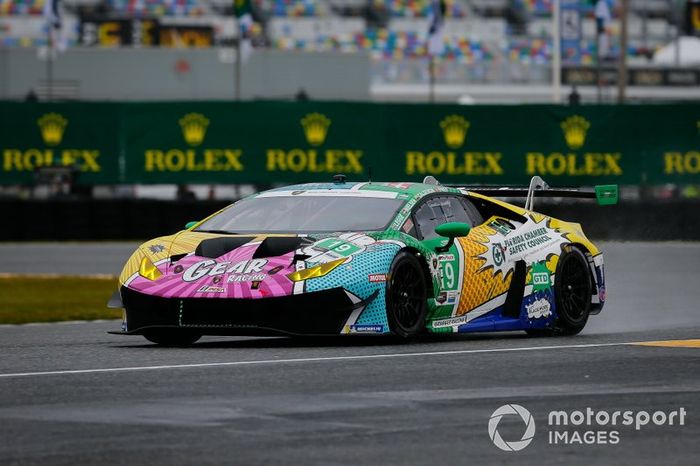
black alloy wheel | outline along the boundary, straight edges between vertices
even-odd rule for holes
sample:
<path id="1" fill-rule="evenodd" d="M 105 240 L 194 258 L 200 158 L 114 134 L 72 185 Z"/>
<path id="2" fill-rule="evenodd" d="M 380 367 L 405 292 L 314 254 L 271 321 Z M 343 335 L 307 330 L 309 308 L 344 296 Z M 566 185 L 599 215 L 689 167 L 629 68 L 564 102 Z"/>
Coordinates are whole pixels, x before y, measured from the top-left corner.
<path id="1" fill-rule="evenodd" d="M 425 275 L 419 259 L 413 254 L 407 251 L 402 251 L 395 258 L 392 264 L 387 282 L 386 305 L 389 325 L 392 332 L 400 337 L 409 338 L 419 334 L 424 330 L 427 312 L 427 293 L 428 289 Z"/>
<path id="2" fill-rule="evenodd" d="M 556 304 L 557 320 L 553 328 L 543 329 L 530 329 L 525 331 L 532 336 L 569 336 L 579 334 L 586 325 L 589 316 L 593 283 L 587 259 L 583 252 L 576 247 L 566 246 L 558 261 L 555 280 L 554 289 Z"/>

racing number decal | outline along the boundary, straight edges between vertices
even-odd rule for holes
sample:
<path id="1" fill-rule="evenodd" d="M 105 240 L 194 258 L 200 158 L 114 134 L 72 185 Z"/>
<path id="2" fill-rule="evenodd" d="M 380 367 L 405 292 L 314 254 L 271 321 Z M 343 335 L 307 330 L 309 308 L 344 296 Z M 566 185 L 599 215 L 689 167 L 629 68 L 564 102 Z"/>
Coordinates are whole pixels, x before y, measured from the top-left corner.
<path id="1" fill-rule="evenodd" d="M 316 247 L 324 248 L 334 252 L 340 256 L 345 257 L 349 256 L 360 250 L 361 248 L 353 244 L 340 239 L 329 239 L 318 242 L 316 245 Z"/>
<path id="2" fill-rule="evenodd" d="M 451 290 L 455 288 L 455 273 L 454 266 L 452 262 L 441 261 L 441 268 L 442 284 L 441 288 L 447 290 Z"/>
<path id="3" fill-rule="evenodd" d="M 438 317 L 451 317 L 460 301 L 459 297 L 462 284 L 463 265 L 462 267 L 463 257 L 462 248 L 458 242 L 455 242 L 448 252 L 442 253 L 436 257 L 437 263 L 436 269 L 437 271 L 440 290 L 436 298 L 436 302 L 438 309 L 434 315 Z"/>

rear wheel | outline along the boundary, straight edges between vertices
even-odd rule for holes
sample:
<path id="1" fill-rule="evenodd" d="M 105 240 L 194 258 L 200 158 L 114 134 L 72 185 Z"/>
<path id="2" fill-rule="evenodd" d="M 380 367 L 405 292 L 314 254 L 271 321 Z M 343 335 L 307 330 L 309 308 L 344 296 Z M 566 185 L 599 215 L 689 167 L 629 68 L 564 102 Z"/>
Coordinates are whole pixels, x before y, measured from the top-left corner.
<path id="1" fill-rule="evenodd" d="M 202 335 L 183 329 L 161 329 L 145 331 L 143 336 L 149 341 L 162 346 L 175 347 L 183 347 L 191 345 L 200 339 Z"/>
<path id="2" fill-rule="evenodd" d="M 583 252 L 577 248 L 568 246 L 558 261 L 554 290 L 556 302 L 557 320 L 553 328 L 549 329 L 531 329 L 526 332 L 532 336 L 563 335 L 569 336 L 579 334 L 586 325 L 589 316 L 592 288 L 593 284 L 589 269 L 588 262 Z"/>
<path id="3" fill-rule="evenodd" d="M 402 251 L 397 255 L 392 264 L 387 282 L 386 299 L 387 316 L 390 328 L 393 333 L 404 338 L 415 336 L 424 330 L 427 312 L 427 285 L 425 275 L 419 259 L 414 255 L 406 251 Z"/>

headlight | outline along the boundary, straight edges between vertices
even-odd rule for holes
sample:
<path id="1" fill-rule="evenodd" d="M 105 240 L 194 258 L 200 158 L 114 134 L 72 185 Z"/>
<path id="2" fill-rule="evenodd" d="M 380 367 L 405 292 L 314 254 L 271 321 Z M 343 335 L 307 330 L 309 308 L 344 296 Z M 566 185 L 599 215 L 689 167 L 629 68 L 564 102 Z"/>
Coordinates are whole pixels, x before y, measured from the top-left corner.
<path id="1" fill-rule="evenodd" d="M 162 274 L 158 269 L 148 257 L 143 257 L 140 264 L 139 270 L 139 274 L 143 277 L 149 280 L 153 281 L 159 278 Z"/>
<path id="2" fill-rule="evenodd" d="M 346 261 L 346 258 L 342 258 L 306 269 L 301 270 L 288 274 L 287 277 L 291 280 L 295 282 L 316 278 L 326 275 Z"/>

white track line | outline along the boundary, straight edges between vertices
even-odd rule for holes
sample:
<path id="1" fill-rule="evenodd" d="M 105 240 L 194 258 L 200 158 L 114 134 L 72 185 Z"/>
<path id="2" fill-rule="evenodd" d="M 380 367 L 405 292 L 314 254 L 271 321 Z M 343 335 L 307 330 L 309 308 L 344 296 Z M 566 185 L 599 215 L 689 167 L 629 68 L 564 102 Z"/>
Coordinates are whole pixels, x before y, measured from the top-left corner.
<path id="1" fill-rule="evenodd" d="M 617 342 L 615 343 L 607 343 L 526 347 L 485 349 L 426 352 L 374 354 L 366 355 L 307 358 L 281 359 L 238 361 L 207 363 L 125 367 L 69 370 L 64 370 L 37 372 L 11 373 L 0 374 L 0 378 L 10 378 L 52 375 L 67 375 L 101 373 L 140 371 L 171 369 L 196 368 L 256 365 L 314 362 L 362 360 L 391 358 L 471 354 L 546 350 L 559 349 L 575 349 L 631 345 L 634 342 Z"/>

